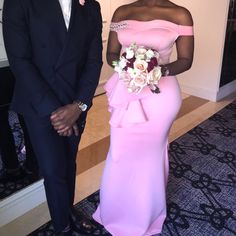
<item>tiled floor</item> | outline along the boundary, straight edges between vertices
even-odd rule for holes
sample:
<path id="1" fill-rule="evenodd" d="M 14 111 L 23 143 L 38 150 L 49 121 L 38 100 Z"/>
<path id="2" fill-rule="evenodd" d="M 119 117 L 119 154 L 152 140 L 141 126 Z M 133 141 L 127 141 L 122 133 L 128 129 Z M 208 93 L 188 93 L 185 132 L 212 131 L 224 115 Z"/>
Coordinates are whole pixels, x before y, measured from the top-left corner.
<path id="1" fill-rule="evenodd" d="M 109 114 L 107 111 L 107 104 L 105 95 L 95 97 L 94 101 L 94 105 L 88 115 L 87 124 L 79 149 L 78 156 L 78 162 L 76 191 L 75 202 L 77 202 L 99 189 L 100 181 L 105 159 L 109 144 L 109 124 L 108 126 Z M 235 95 L 216 103 L 184 94 L 183 95 L 183 104 L 178 116 L 172 127 L 169 138 L 170 142 L 171 141 L 182 135 L 192 128 L 197 125 L 228 104 L 236 98 Z M 49 220 L 49 215 L 46 202 L 44 203 L 0 229 L 0 236 L 23 236 L 31 232 Z"/>

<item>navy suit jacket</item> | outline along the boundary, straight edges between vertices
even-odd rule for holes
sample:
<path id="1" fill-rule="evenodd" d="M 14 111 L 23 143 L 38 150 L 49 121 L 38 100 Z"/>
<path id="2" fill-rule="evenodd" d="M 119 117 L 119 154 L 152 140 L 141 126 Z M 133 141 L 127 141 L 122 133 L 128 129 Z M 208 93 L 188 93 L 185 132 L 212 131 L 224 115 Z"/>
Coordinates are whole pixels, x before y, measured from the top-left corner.
<path id="1" fill-rule="evenodd" d="M 26 115 L 36 114 L 39 116 L 45 116 L 49 115 L 60 106 L 71 103 L 75 100 L 81 101 L 91 107 L 93 97 L 99 80 L 100 72 L 102 65 L 102 40 L 101 36 L 102 28 L 102 21 L 99 3 L 94 0 L 87 0 L 84 6 L 79 5 L 79 0 L 72 0 L 72 8 L 69 29 L 67 30 L 64 20 L 60 4 L 58 0 L 5 0 L 3 10 L 3 33 L 6 50 L 11 68 L 16 78 L 16 82 L 14 92 L 12 104 L 12 109 L 21 114 Z"/>

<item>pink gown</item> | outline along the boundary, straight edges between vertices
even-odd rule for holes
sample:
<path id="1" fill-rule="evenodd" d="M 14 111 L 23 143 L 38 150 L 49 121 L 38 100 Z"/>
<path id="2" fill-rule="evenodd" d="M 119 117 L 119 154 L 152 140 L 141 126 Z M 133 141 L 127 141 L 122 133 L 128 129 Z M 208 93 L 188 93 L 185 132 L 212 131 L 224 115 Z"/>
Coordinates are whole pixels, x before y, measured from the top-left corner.
<path id="1" fill-rule="evenodd" d="M 178 83 L 175 76 L 164 77 L 160 80 L 159 87 L 161 92 L 157 94 L 152 93 L 148 88 L 144 89 L 139 95 L 129 93 L 124 86 L 122 81 L 118 79 L 118 74 L 114 73 L 105 86 L 108 98 L 109 106 L 109 111 L 111 112 L 110 125 L 110 148 L 108 153 L 102 180 L 100 192 L 100 203 L 92 218 L 104 226 L 108 232 L 115 236 L 143 236 L 154 235 L 160 233 L 166 216 L 166 189 L 168 174 L 168 136 L 170 128 L 181 106 L 181 95 Z M 184 26 L 163 20 L 144 21 L 128 20 L 111 24 L 111 30 L 116 31 L 118 35 L 118 39 L 124 48 L 135 42 L 136 44 L 149 47 L 157 50 L 160 54 L 163 65 L 168 63 L 171 52 L 176 39 L 180 36 L 188 36 L 193 35 L 193 28 L 190 26 Z"/>

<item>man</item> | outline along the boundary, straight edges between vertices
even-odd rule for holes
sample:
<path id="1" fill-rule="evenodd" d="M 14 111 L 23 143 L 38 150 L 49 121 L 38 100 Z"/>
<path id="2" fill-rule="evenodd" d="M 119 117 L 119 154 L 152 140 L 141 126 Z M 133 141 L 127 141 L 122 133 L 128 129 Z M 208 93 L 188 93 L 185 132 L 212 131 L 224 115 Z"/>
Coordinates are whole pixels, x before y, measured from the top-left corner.
<path id="1" fill-rule="evenodd" d="M 73 206 L 76 170 L 76 157 L 79 141 L 84 128 L 87 111 L 91 106 L 95 90 L 97 86 L 102 65 L 102 41 L 101 36 L 102 22 L 99 4 L 94 0 L 87 0 L 85 4 L 83 0 L 5 0 L 3 10 L 3 33 L 6 50 L 11 68 L 16 78 L 16 82 L 12 104 L 12 109 L 23 115 L 26 123 L 44 181 L 48 204 L 56 235 L 72 235 L 72 228 L 81 233 L 89 233 L 90 227 L 84 222 L 77 228 L 73 212 Z"/>

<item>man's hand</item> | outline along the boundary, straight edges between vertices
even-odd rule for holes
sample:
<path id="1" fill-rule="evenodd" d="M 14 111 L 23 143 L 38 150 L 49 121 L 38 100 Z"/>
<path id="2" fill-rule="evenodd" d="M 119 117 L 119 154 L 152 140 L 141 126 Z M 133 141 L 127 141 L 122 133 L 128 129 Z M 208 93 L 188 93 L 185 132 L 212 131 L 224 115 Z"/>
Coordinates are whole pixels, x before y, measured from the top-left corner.
<path id="1" fill-rule="evenodd" d="M 77 120 L 80 116 L 82 112 L 78 107 L 78 105 L 76 104 L 70 104 L 59 108 L 50 115 L 51 122 L 54 128 L 59 134 L 60 135 L 65 136 L 69 136 L 73 133 L 70 132 L 73 132 L 78 135 L 78 128 L 75 122 L 77 121 Z"/>
<path id="2" fill-rule="evenodd" d="M 79 136 L 79 129 L 77 125 L 78 124 L 74 124 L 70 129 L 64 132 L 60 131 L 57 131 L 60 136 L 66 136 L 68 137 L 71 136 L 74 132 L 75 136 Z"/>
<path id="3" fill-rule="evenodd" d="M 61 136 L 65 136 L 69 137 L 73 134 L 73 130 L 71 127 L 70 129 L 64 132 L 60 131 L 58 131 L 58 134 Z"/>

